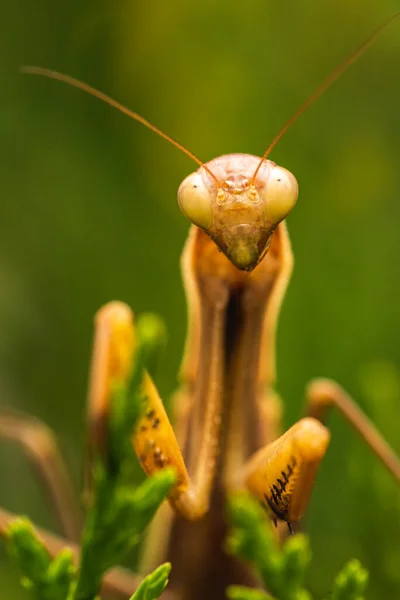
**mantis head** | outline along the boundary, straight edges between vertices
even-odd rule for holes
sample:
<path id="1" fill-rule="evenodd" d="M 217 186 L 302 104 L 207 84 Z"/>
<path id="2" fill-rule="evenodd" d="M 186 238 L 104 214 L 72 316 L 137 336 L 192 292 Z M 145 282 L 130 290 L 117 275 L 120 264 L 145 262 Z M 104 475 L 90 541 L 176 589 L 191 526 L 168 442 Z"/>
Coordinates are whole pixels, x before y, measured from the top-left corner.
<path id="1" fill-rule="evenodd" d="M 178 202 L 183 213 L 193 224 L 204 230 L 233 264 L 240 270 L 250 271 L 256 267 L 267 251 L 272 233 L 279 223 L 285 218 L 295 205 L 298 195 L 298 185 L 295 177 L 287 170 L 268 160 L 245 154 L 230 154 L 215 159 L 205 164 L 183 181 L 178 192 Z"/>

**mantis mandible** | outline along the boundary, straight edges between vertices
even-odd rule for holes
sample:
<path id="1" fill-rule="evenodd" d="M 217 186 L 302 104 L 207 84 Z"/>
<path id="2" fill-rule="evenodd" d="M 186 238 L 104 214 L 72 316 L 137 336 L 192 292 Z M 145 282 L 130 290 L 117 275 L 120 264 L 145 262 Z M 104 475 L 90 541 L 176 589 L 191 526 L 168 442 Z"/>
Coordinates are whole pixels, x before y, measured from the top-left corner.
<path id="1" fill-rule="evenodd" d="M 224 554 L 222 547 L 224 537 L 223 506 L 226 490 L 247 488 L 263 505 L 284 536 L 280 523 L 286 522 L 290 533 L 305 512 L 317 471 L 329 443 L 329 432 L 322 422 L 328 409 L 335 406 L 360 434 L 395 477 L 400 482 L 400 460 L 353 401 L 336 383 L 326 380 L 314 380 L 307 389 L 307 414 L 285 433 L 280 431 L 280 403 L 275 391 L 275 332 L 280 309 L 292 269 L 292 256 L 285 220 L 297 201 L 298 191 L 297 181 L 290 172 L 269 160 L 270 153 L 291 125 L 369 46 L 387 25 L 398 17 L 398 13 L 386 22 L 343 63 L 333 71 L 316 91 L 289 120 L 261 157 L 243 154 L 231 154 L 203 163 L 195 155 L 143 118 L 102 93 L 71 77 L 36 67 L 24 67 L 23 71 L 60 80 L 86 91 L 134 118 L 177 147 L 198 164 L 199 169 L 184 180 L 179 189 L 178 200 L 181 210 L 193 224 L 182 257 L 182 269 L 189 310 L 189 329 L 180 377 L 181 386 L 173 404 L 177 426 L 173 429 L 153 381 L 146 375 L 147 410 L 133 436 L 135 450 L 145 471 L 150 475 L 168 465 L 176 468 L 178 479 L 169 501 L 175 513 L 165 508 L 157 519 L 154 530 L 165 532 L 156 562 L 166 557 L 172 561 L 171 598 L 220 598 L 228 583 L 257 583 L 246 568 Z M 102 424 L 106 415 L 113 369 L 125 358 L 119 354 L 133 329 L 131 311 L 121 303 L 110 303 L 97 313 L 89 396 L 89 434 L 94 445 L 102 443 Z M 69 539 L 77 540 L 80 517 L 75 515 L 65 469 L 55 453 L 42 451 L 48 440 L 37 425 L 9 416 L 0 420 L 1 434 L 21 441 L 40 463 Z M 57 542 L 45 534 L 50 549 L 56 549 Z M 114 589 L 125 590 L 117 581 Z"/>

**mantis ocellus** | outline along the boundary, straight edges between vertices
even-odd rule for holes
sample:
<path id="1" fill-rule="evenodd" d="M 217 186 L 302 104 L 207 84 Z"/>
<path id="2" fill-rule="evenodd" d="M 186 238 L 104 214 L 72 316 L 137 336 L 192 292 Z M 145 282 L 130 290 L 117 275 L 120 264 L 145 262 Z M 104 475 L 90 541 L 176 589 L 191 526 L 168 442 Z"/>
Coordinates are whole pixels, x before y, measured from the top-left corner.
<path id="1" fill-rule="evenodd" d="M 285 220 L 297 201 L 298 187 L 294 175 L 268 159 L 273 148 L 290 126 L 366 49 L 389 23 L 398 17 L 398 12 L 382 26 L 331 74 L 285 125 L 261 158 L 245 154 L 229 154 L 204 163 L 188 150 L 140 116 L 84 83 L 56 72 L 34 67 L 24 67 L 23 71 L 61 80 L 96 96 L 142 123 L 183 151 L 198 164 L 199 169 L 184 180 L 178 191 L 178 203 L 192 225 L 182 257 L 182 270 L 189 311 L 189 328 L 180 376 L 181 386 L 174 399 L 175 427 L 171 425 L 151 376 L 145 376 L 147 409 L 133 436 L 133 444 L 144 470 L 150 475 L 167 466 L 173 466 L 177 473 L 177 483 L 169 499 L 173 512 L 166 507 L 157 517 L 154 529 L 159 537 L 158 555 L 146 561 L 172 560 L 171 598 L 220 598 L 229 583 L 257 584 L 252 572 L 222 551 L 225 532 L 223 508 L 226 491 L 246 488 L 263 504 L 282 536 L 286 533 L 279 524 L 286 521 L 290 533 L 304 514 L 318 469 L 329 443 L 329 432 L 322 422 L 328 409 L 335 406 L 361 435 L 395 477 L 400 482 L 400 460 L 349 396 L 334 381 L 314 380 L 307 389 L 306 415 L 282 435 L 280 401 L 275 391 L 275 332 L 280 309 L 292 269 L 292 254 Z M 134 341 L 133 317 L 125 304 L 113 302 L 102 308 L 97 315 L 89 395 L 89 433 L 92 445 L 101 447 L 112 381 L 116 374 L 127 371 Z M 68 539 L 77 541 L 80 529 L 80 517 L 74 513 L 65 469 L 40 426 L 9 416 L 1 420 L 1 434 L 19 440 L 39 462 L 55 501 Z M 44 534 L 50 550 L 56 549 L 58 541 Z M 127 589 L 115 579 L 109 585 L 122 592 Z"/>

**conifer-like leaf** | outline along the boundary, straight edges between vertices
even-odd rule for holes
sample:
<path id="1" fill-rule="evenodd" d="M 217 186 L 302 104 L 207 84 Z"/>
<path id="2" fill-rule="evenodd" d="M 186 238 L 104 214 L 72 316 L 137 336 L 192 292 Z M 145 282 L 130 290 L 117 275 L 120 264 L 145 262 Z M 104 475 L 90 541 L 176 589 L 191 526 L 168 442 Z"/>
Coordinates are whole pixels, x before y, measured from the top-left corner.
<path id="1" fill-rule="evenodd" d="M 171 569 L 170 563 L 166 563 L 157 568 L 152 573 L 145 577 L 140 586 L 130 600 L 157 600 L 166 587 Z"/>
<path id="2" fill-rule="evenodd" d="M 72 583 L 75 571 L 72 560 L 72 554 L 69 549 L 62 550 L 53 560 L 37 536 L 32 525 L 28 519 L 21 518 L 15 520 L 10 526 L 7 534 L 9 551 L 18 564 L 23 574 L 22 582 L 25 587 L 29 588 L 38 600 L 66 600 Z"/>
<path id="3" fill-rule="evenodd" d="M 335 579 L 334 586 L 332 592 L 332 600 L 363 600 L 368 580 L 368 573 L 362 566 L 358 560 L 354 559 L 348 562 L 338 574 Z"/>

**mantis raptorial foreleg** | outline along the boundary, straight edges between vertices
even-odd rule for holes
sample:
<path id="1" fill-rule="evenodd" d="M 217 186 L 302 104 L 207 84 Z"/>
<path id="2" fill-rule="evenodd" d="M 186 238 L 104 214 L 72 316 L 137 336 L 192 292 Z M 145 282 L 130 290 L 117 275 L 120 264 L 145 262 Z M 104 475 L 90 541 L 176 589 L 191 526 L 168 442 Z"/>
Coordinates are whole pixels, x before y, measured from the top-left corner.
<path id="1" fill-rule="evenodd" d="M 41 479 L 55 510 L 57 518 L 60 523 L 63 533 L 67 538 L 73 541 L 79 541 L 82 528 L 82 514 L 70 478 L 69 473 L 59 449 L 53 432 L 41 421 L 29 416 L 9 410 L 0 411 L 0 437 L 14 442 L 21 446 Z"/>
<path id="2" fill-rule="evenodd" d="M 134 345 L 134 332 L 132 315 L 127 307 L 121 303 L 113 303 L 100 310 L 96 318 L 96 328 L 89 394 L 89 431 L 90 445 L 103 454 L 106 452 L 105 425 L 107 421 L 112 382 L 127 376 Z M 175 435 L 155 386 L 150 377 L 146 373 L 143 384 L 146 400 L 145 414 L 139 421 L 134 439 L 135 450 L 146 472 L 151 474 L 169 465 L 177 468 L 178 480 L 171 501 L 180 507 L 183 502 L 182 510 L 188 518 L 194 518 L 199 511 L 206 509 L 199 505 L 198 497 L 189 486 L 189 477 Z M 195 473 L 195 478 L 200 479 L 200 490 L 204 489 L 203 479 L 207 479 L 208 473 L 204 469 L 198 473 L 199 467 Z M 208 464 L 209 456 L 213 454 L 209 446 L 205 446 L 202 461 Z"/>

